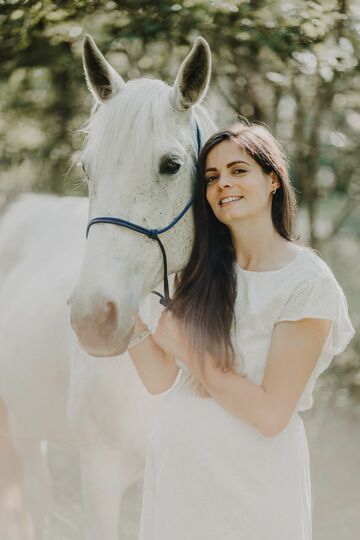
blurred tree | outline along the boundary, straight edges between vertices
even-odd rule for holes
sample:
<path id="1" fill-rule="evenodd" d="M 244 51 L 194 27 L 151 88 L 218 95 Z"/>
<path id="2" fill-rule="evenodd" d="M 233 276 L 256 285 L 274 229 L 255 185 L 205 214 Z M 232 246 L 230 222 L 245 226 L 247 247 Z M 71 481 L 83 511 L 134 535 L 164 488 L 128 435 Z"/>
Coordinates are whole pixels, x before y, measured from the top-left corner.
<path id="1" fill-rule="evenodd" d="M 5 187 L 10 188 L 13 179 L 12 170 L 23 172 L 31 177 L 25 184 L 25 188 L 33 187 L 40 190 L 47 190 L 60 193 L 64 191 L 64 176 L 68 167 L 68 161 L 73 151 L 71 131 L 80 106 L 82 78 L 81 71 L 78 67 L 79 58 L 74 58 L 72 45 L 82 31 L 81 27 L 74 26 L 74 21 L 88 13 L 93 13 L 96 7 L 95 3 L 82 1 L 71 3 L 65 8 L 60 8 L 67 2 L 21 2 L 13 1 L 1 3 L 0 22 L 2 29 L 1 37 L 0 76 L 3 97 L 2 108 L 4 123 L 4 132 L 8 134 L 3 145 L 3 163 L 10 178 L 4 181 Z"/>

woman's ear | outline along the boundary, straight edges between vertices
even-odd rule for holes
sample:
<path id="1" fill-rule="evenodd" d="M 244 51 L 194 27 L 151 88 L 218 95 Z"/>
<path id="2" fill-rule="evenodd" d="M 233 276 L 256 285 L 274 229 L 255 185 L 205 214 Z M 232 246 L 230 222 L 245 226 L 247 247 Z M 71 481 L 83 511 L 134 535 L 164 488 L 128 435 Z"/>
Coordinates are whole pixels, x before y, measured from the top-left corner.
<path id="1" fill-rule="evenodd" d="M 270 174 L 272 181 L 272 188 L 275 189 L 275 188 L 277 189 L 281 187 L 281 185 L 277 175 L 275 172 L 275 171 L 272 170 L 270 173 Z"/>

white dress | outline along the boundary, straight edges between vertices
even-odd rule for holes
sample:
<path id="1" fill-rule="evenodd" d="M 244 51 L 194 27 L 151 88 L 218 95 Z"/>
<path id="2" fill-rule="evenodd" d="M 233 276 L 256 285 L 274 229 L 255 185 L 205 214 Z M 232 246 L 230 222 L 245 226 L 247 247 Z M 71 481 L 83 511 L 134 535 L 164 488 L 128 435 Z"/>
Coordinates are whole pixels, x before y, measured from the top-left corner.
<path id="1" fill-rule="evenodd" d="M 186 365 L 177 359 L 180 370 L 174 385 L 165 397 L 149 442 L 146 463 L 139 540 L 311 540 L 311 500 L 308 447 L 305 429 L 298 412 L 312 407 L 312 392 L 317 378 L 329 365 L 334 355 L 343 351 L 354 334 L 343 292 L 326 263 L 311 250 L 302 249 L 290 263 L 278 270 L 259 272 L 245 270 L 236 265 L 238 289 L 236 304 L 236 332 L 233 327 L 232 341 L 237 350 L 235 371 L 245 374 L 249 380 L 257 384 L 262 382 L 273 328 L 276 322 L 283 320 L 296 320 L 308 317 L 332 319 L 331 329 L 321 354 L 288 424 L 276 437 L 266 437 L 253 427 L 228 412 L 213 399 L 197 397 L 189 383 Z"/>

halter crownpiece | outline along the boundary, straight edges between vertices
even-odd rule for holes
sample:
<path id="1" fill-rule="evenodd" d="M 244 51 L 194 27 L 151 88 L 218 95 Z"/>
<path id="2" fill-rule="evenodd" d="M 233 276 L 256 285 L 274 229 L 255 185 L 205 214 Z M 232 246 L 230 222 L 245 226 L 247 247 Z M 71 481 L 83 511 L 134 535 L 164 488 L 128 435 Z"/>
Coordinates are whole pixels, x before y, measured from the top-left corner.
<path id="1" fill-rule="evenodd" d="M 86 233 L 86 239 L 88 236 L 91 226 L 97 223 L 107 223 L 116 225 L 130 229 L 145 235 L 149 238 L 157 241 L 161 250 L 163 258 L 164 280 L 164 295 L 154 290 L 152 292 L 160 297 L 160 303 L 165 307 L 169 305 L 170 301 L 168 280 L 167 267 L 167 259 L 165 249 L 158 235 L 163 233 L 169 230 L 177 224 L 191 206 L 193 202 L 193 197 L 190 200 L 180 213 L 172 220 L 170 224 L 165 227 L 158 229 L 148 229 L 139 225 L 120 218 L 106 216 L 94 218 L 88 222 Z M 197 147 L 197 155 L 199 156 L 201 149 L 201 135 L 199 127 L 195 120 L 195 124 Z"/>

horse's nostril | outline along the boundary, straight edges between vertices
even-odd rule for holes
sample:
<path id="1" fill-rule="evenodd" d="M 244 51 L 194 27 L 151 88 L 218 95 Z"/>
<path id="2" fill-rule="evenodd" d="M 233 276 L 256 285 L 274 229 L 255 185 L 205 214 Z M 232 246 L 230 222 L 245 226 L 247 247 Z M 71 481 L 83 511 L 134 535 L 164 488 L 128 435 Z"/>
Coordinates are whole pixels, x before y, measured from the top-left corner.
<path id="1" fill-rule="evenodd" d="M 111 302 L 107 302 L 105 310 L 105 317 L 107 322 L 111 324 L 112 323 L 116 322 L 117 314 L 115 303 Z"/>
<path id="2" fill-rule="evenodd" d="M 116 328 L 117 324 L 117 310 L 116 306 L 114 302 L 109 301 L 106 304 L 102 314 L 99 326 L 99 330 L 102 335 L 107 334 Z"/>
<path id="3" fill-rule="evenodd" d="M 93 343 L 97 340 L 107 341 L 111 338 L 117 330 L 119 317 L 116 303 L 107 299 L 103 299 L 93 304 L 90 309 L 85 310 L 81 304 L 79 306 L 71 302 L 70 317 L 70 324 L 73 329 L 82 343 Z"/>

